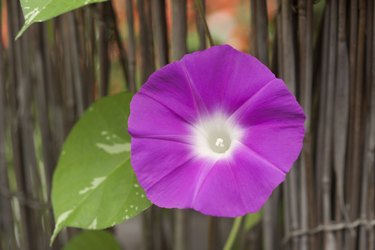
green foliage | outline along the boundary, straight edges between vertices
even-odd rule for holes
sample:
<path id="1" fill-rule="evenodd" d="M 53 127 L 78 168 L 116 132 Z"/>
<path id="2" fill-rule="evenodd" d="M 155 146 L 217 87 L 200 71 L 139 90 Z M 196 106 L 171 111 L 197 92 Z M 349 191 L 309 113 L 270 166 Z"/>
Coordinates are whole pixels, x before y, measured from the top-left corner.
<path id="1" fill-rule="evenodd" d="M 262 216 L 262 210 L 261 210 L 256 213 L 251 213 L 246 215 L 245 218 L 244 227 L 245 231 L 249 231 L 250 230 L 259 222 Z"/>
<path id="2" fill-rule="evenodd" d="M 127 132 L 127 118 L 129 114 L 129 104 L 132 96 L 126 92 L 115 96 L 103 98 L 91 106 L 74 127 L 63 146 L 58 165 L 53 177 L 52 200 L 56 224 L 51 242 L 62 229 L 67 226 L 89 229 L 103 229 L 117 224 L 138 214 L 150 206 L 150 202 L 146 198 L 136 179 L 134 172 L 130 164 L 130 136 Z"/>
<path id="3" fill-rule="evenodd" d="M 24 25 L 20 31 L 17 35 L 16 39 L 21 36 L 26 29 L 31 25 L 36 22 L 41 22 L 52 18 L 62 14 L 81 7 L 89 4 L 107 1 L 105 0 L 20 0 L 21 5 L 25 21 Z"/>
<path id="4" fill-rule="evenodd" d="M 109 233 L 104 231 L 84 231 L 78 235 L 73 238 L 63 249 L 64 250 L 116 250 L 120 250 L 121 248 L 119 244 L 112 234 Z"/>

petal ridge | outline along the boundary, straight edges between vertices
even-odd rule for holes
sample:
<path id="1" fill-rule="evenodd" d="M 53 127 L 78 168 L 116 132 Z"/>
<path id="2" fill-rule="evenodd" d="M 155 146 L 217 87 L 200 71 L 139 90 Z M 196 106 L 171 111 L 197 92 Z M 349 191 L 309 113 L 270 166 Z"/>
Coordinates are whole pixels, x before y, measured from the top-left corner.
<path id="1" fill-rule="evenodd" d="M 190 125 L 194 127 L 195 127 L 193 123 L 189 121 L 181 115 L 179 114 L 175 111 L 159 100 L 148 94 L 144 92 L 141 91 L 137 93 L 140 95 L 142 95 L 147 97 L 158 103 L 164 107 L 164 108 L 168 110 L 178 118 Z"/>
<path id="2" fill-rule="evenodd" d="M 185 74 L 190 90 L 190 94 L 192 95 L 194 102 L 196 111 L 201 115 L 199 107 L 201 107 L 205 113 L 206 114 L 208 114 L 208 110 L 204 102 L 203 101 L 201 96 L 197 90 L 194 86 L 193 81 L 190 75 L 190 73 L 185 64 L 183 60 L 181 60 L 178 65 L 180 65 L 180 66 Z M 199 103 L 196 102 L 199 101 Z"/>
<path id="3" fill-rule="evenodd" d="M 180 137 L 184 137 L 181 135 L 133 135 L 134 138 L 145 139 L 163 140 L 167 141 L 171 141 L 185 144 L 194 146 L 194 144 L 189 141 L 191 140 L 186 140 Z"/>
<path id="4" fill-rule="evenodd" d="M 212 163 L 211 161 L 210 168 L 206 171 L 205 172 L 203 177 L 201 177 L 203 171 L 204 173 L 204 168 L 201 170 L 199 174 L 200 176 L 198 180 L 198 182 L 195 187 L 191 203 L 191 206 L 193 209 L 195 201 L 201 189 L 201 188 L 206 180 L 208 175 L 209 175 L 213 168 L 214 168 L 217 161 L 213 161 Z M 205 167 L 207 167 L 206 165 Z"/>
<path id="5" fill-rule="evenodd" d="M 237 177 L 237 176 L 233 170 L 233 168 L 229 160 L 228 159 L 226 160 L 231 172 L 234 179 L 238 188 L 239 191 L 240 189 L 239 195 L 243 204 L 243 208 L 244 207 L 246 211 L 249 211 L 250 210 L 245 201 L 243 195 L 242 189 L 243 189 L 241 185 L 240 187 L 240 183 Z"/>
<path id="6" fill-rule="evenodd" d="M 237 114 L 241 112 L 249 102 L 253 101 L 253 99 L 263 92 L 267 87 L 269 85 L 274 81 L 278 79 L 277 78 L 270 81 L 264 85 L 253 95 L 247 100 L 238 107 L 231 115 L 228 119 L 232 119 L 237 116 Z"/>
<path id="7" fill-rule="evenodd" d="M 247 145 L 241 142 L 239 142 L 246 150 L 250 152 L 254 155 L 259 159 L 262 161 L 266 162 L 268 164 L 278 171 L 280 172 L 285 176 L 287 173 L 275 164 L 270 161 L 259 153 L 252 149 Z"/>
<path id="8" fill-rule="evenodd" d="M 146 190 L 144 191 L 149 191 L 151 189 L 161 181 L 169 176 L 175 172 L 183 166 L 184 166 L 189 162 L 193 160 L 194 160 L 195 156 L 192 156 L 189 158 L 181 164 L 177 166 L 172 170 L 163 176 L 158 180 L 156 181 L 148 187 L 144 189 Z"/>

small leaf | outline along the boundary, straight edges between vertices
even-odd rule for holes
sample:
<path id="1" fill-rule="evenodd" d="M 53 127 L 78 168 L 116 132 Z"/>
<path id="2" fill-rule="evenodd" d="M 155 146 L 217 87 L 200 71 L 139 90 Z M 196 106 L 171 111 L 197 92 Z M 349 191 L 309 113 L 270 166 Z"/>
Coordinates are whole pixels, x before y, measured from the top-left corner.
<path id="1" fill-rule="evenodd" d="M 121 248 L 118 242 L 113 235 L 107 232 L 103 231 L 84 231 L 76 236 L 71 240 L 64 246 L 63 250 L 104 250 L 102 249 L 109 250 L 120 250 Z"/>
<path id="2" fill-rule="evenodd" d="M 44 21 L 70 11 L 92 3 L 103 2 L 107 0 L 20 0 L 23 13 L 25 20 L 24 25 L 17 35 L 16 39 L 20 37 L 27 28 L 34 23 Z"/>
<path id="3" fill-rule="evenodd" d="M 260 212 L 255 213 L 251 213 L 246 215 L 245 220 L 244 228 L 246 232 L 252 229 L 260 220 L 262 216 L 262 210 L 258 211 Z"/>
<path id="4" fill-rule="evenodd" d="M 89 229 L 101 229 L 110 227 L 136 215 L 149 207 L 151 203 L 146 198 L 144 192 L 137 182 L 134 172 L 130 164 L 130 136 L 127 131 L 127 120 L 129 113 L 129 106 L 131 95 L 123 93 L 115 96 L 103 98 L 91 106 L 73 128 L 65 143 L 53 178 L 52 193 L 52 203 L 54 211 L 56 224 L 51 242 L 62 229 L 67 226 Z"/>

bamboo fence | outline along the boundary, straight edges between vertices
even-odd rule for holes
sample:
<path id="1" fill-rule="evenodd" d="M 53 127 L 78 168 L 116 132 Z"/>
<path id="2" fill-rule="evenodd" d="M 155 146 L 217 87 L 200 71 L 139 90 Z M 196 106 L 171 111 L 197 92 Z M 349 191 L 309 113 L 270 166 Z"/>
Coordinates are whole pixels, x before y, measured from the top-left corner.
<path id="1" fill-rule="evenodd" d="M 249 52 L 271 67 L 276 74 L 286 82 L 303 107 L 307 116 L 304 147 L 300 157 L 284 184 L 277 189 L 263 209 L 262 219 L 248 231 L 243 230 L 237 240 L 236 249 L 355 250 L 375 250 L 375 2 L 371 0 L 279 0 L 275 18 L 269 19 L 266 0 L 243 1 L 248 8 L 250 45 Z M 18 0 L 0 0 L 3 8 L 1 20 L 6 20 L 7 26 L 0 24 L 0 34 L 7 30 L 7 40 L 0 39 L 0 249 L 18 249 L 27 250 L 60 249 L 77 230 L 64 230 L 53 246 L 49 247 L 49 239 L 54 225 L 50 201 L 51 178 L 64 138 L 85 109 L 97 98 L 109 94 L 113 46 L 118 52 L 118 61 L 123 75 L 124 89 L 134 92 L 154 70 L 187 53 L 187 0 L 124 0 L 126 11 L 126 27 L 119 26 L 113 4 L 109 2 L 93 5 L 64 15 L 48 22 L 34 25 L 18 40 L 13 39 L 24 22 Z M 189 249 L 188 236 L 196 233 L 186 227 L 192 213 L 185 211 L 166 211 L 153 207 L 143 215 L 143 250 L 170 249 L 182 250 Z M 204 249 L 221 249 L 226 237 L 218 229 L 223 219 L 210 217 L 207 222 L 207 237 Z M 204 0 L 196 0 L 194 10 L 200 50 L 209 47 L 207 29 L 202 17 L 207 10 Z M 169 14 L 172 18 L 170 28 L 168 22 Z"/>

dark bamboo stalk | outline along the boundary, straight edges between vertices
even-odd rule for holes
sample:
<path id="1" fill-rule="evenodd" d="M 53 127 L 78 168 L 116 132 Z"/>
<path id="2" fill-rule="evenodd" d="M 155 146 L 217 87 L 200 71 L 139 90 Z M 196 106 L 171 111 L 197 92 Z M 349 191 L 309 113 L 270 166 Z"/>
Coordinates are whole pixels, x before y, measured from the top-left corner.
<path id="1" fill-rule="evenodd" d="M 5 84 L 6 80 L 5 65 L 5 52 L 3 46 L 2 39 L 0 39 L 0 190 L 5 192 L 9 192 L 8 173 L 8 165 L 6 161 L 6 145 L 7 141 L 6 137 L 7 127 L 7 114 L 5 105 L 6 103 L 6 91 Z M 13 231 L 13 227 L 14 223 L 11 205 L 9 199 L 0 193 L 0 247 L 7 249 L 17 249 L 15 238 Z M 2 23 L 0 19 L 0 35 L 2 32 Z M 0 5 L 3 3 L 0 1 Z"/>
<path id="2" fill-rule="evenodd" d="M 163 66 L 167 64 L 169 60 L 168 43 L 167 29 L 166 10 L 166 4 L 165 0 L 156 0 L 151 2 L 151 6 L 152 27 L 154 36 L 153 37 L 154 48 L 156 60 L 156 67 L 158 68 Z M 152 222 L 153 242 L 153 248 L 156 250 L 160 250 L 165 248 L 163 240 L 165 234 L 163 229 L 162 222 L 164 218 L 162 209 L 154 206 L 151 209 L 153 224 Z"/>
<path id="3" fill-rule="evenodd" d="M 46 72 L 43 68 L 43 49 L 45 45 L 43 37 L 42 32 L 44 32 L 43 23 L 38 27 L 38 32 L 35 46 L 37 47 L 36 52 L 35 60 L 36 88 L 35 98 L 37 106 L 38 114 L 39 127 L 40 127 L 42 143 L 42 151 L 43 161 L 47 175 L 47 192 L 49 195 L 51 186 L 50 182 L 52 175 L 51 171 L 50 173 L 52 162 L 52 147 L 48 146 L 51 144 L 51 139 L 50 124 L 48 115 L 48 111 L 49 107 L 47 102 L 46 91 L 47 87 L 46 78 Z"/>
<path id="4" fill-rule="evenodd" d="M 46 76 L 43 64 L 43 52 L 44 42 L 42 34 L 44 25 L 41 23 L 36 31 L 35 42 L 34 46 L 35 50 L 34 64 L 35 68 L 34 72 L 36 81 L 36 85 L 34 89 L 34 101 L 36 105 L 36 113 L 35 115 L 38 119 L 38 125 L 40 132 L 41 142 L 41 153 L 42 155 L 38 162 L 43 162 L 42 167 L 39 167 L 40 171 L 40 178 L 45 185 L 41 186 L 40 194 L 46 193 L 46 196 L 41 195 L 40 201 L 48 205 L 50 194 L 53 163 L 52 155 L 54 155 L 53 151 L 53 147 L 50 146 L 52 142 L 51 137 L 50 123 L 48 115 L 49 106 L 47 102 L 46 91 L 47 84 L 46 81 Z M 39 211 L 42 213 L 45 233 L 48 235 L 52 234 L 53 225 L 52 220 L 52 213 L 49 206 L 44 209 Z M 48 245 L 46 239 L 48 237 L 44 237 L 45 244 L 46 248 Z M 46 189 L 46 192 L 42 191 Z"/>
<path id="5" fill-rule="evenodd" d="M 208 226 L 207 241 L 208 243 L 207 250 L 213 250 L 218 249 L 219 245 L 218 225 L 219 221 L 218 218 L 217 218 L 210 216 L 208 219 Z"/>
<path id="6" fill-rule="evenodd" d="M 84 13 L 84 17 L 85 23 L 83 32 L 85 35 L 83 50 L 86 52 L 84 57 L 85 61 L 85 65 L 86 77 L 84 81 L 86 82 L 86 87 L 85 91 L 87 103 L 86 104 L 87 106 L 92 103 L 95 99 L 95 67 L 96 45 L 96 37 L 94 12 L 95 8 L 87 8 Z"/>
<path id="7" fill-rule="evenodd" d="M 292 93 L 296 93 L 296 78 L 295 65 L 294 36 L 293 32 L 292 11 L 292 6 L 290 0 L 281 0 L 281 16 L 282 36 L 281 43 L 283 48 L 281 52 L 282 53 L 283 63 L 285 66 L 283 69 L 283 78 L 289 89 Z"/>
<path id="8" fill-rule="evenodd" d="M 82 50 L 80 47 L 81 34 L 78 32 L 76 16 L 74 14 L 76 13 L 69 13 L 72 14 L 67 16 L 69 25 L 68 28 L 69 35 L 71 39 L 69 40 L 70 44 L 70 52 L 72 53 L 71 58 L 72 59 L 71 64 L 74 82 L 74 95 L 76 99 L 76 104 L 77 112 L 78 116 L 81 116 L 85 110 L 86 106 L 85 103 L 87 103 L 84 93 L 84 88 L 86 84 L 83 80 L 84 75 L 80 58 L 82 57 Z"/>
<path id="9" fill-rule="evenodd" d="M 161 67 L 167 64 L 169 60 L 168 45 L 167 29 L 166 12 L 166 5 L 165 0 L 154 0 L 151 5 L 152 11 L 152 22 L 153 26 L 152 27 L 154 31 L 154 36 L 155 52 L 157 60 L 158 67 Z"/>
<path id="10" fill-rule="evenodd" d="M 349 144 L 352 148 L 351 152 L 349 155 L 348 162 L 350 170 L 351 187 L 348 191 L 349 194 L 350 214 L 351 219 L 353 220 L 358 216 L 360 199 L 359 195 L 360 187 L 360 166 L 362 166 L 362 157 L 361 152 L 363 152 L 363 119 L 362 115 L 363 85 L 363 80 L 364 56 L 366 24 L 366 0 L 359 0 L 359 11 L 357 44 L 356 59 L 355 57 L 356 64 L 354 65 L 355 69 L 355 77 L 351 76 L 351 88 L 352 98 L 350 103 L 351 109 L 350 117 L 351 125 L 350 127 L 351 131 L 349 139 Z M 350 240 L 348 244 L 349 248 L 355 248 L 356 240 L 356 231 L 351 232 Z"/>
<path id="11" fill-rule="evenodd" d="M 137 5 L 139 16 L 140 29 L 139 31 L 140 35 L 140 39 L 141 65 L 140 69 L 141 71 L 141 83 L 144 84 L 148 78 L 151 73 L 155 70 L 154 54 L 153 45 L 153 35 L 151 23 L 151 5 L 150 7 L 151 2 L 148 0 L 137 0 Z"/>
<path id="12" fill-rule="evenodd" d="M 136 84 L 136 44 L 135 40 L 134 21 L 134 16 L 133 12 L 134 8 L 132 0 L 126 0 L 126 7 L 125 5 L 126 11 L 127 20 L 128 34 L 128 51 L 129 73 L 129 83 L 134 91 L 134 93 L 137 87 Z"/>
<path id="13" fill-rule="evenodd" d="M 186 0 L 172 0 L 172 40 L 171 44 L 172 50 L 172 61 L 179 60 L 187 51 L 187 45 L 186 41 L 187 37 L 187 4 Z M 174 221 L 175 219 L 174 227 L 175 232 L 174 245 L 173 249 L 178 250 L 184 250 L 186 245 L 186 230 L 187 214 L 181 210 L 176 210 Z"/>
<path id="14" fill-rule="evenodd" d="M 197 11 L 199 15 L 201 20 L 203 23 L 204 30 L 209 42 L 209 46 L 214 46 L 214 41 L 208 26 L 208 24 L 206 20 L 205 13 L 205 5 L 203 1 L 199 0 L 195 0 L 194 2 L 196 11 Z"/>
<path id="15" fill-rule="evenodd" d="M 162 250 L 166 248 L 163 245 L 164 233 L 162 225 L 162 218 L 163 220 L 162 211 L 163 213 L 162 209 L 155 206 L 153 206 L 152 208 L 151 206 L 152 221 L 151 226 L 152 224 L 152 231 L 151 231 L 153 235 L 152 234 L 153 243 L 152 241 L 153 249 L 156 250 Z"/>
<path id="16" fill-rule="evenodd" d="M 257 21 L 256 14 L 255 14 L 257 7 L 257 0 L 250 0 L 250 29 L 251 27 L 250 34 L 250 53 L 256 57 L 258 57 L 257 52 L 257 46 L 256 42 L 257 32 L 256 26 L 257 27 L 256 23 Z M 281 7 L 279 5 L 278 11 L 282 10 L 281 9 Z M 279 16 L 279 13 L 276 15 Z M 275 23 L 278 24 L 278 22 Z"/>
<path id="17" fill-rule="evenodd" d="M 109 56 L 109 37 L 110 35 L 108 26 L 109 20 L 111 13 L 111 2 L 106 2 L 108 3 L 103 3 L 100 7 L 100 12 L 99 35 L 99 44 L 98 48 L 99 50 L 98 55 L 99 53 L 100 71 L 100 94 L 102 97 L 108 95 L 109 87 L 110 74 L 110 70 L 111 64 Z"/>
<path id="18" fill-rule="evenodd" d="M 70 51 L 69 40 L 71 39 L 70 36 L 69 25 L 73 25 L 68 20 L 68 15 L 72 15 L 72 13 L 70 13 L 60 20 L 58 29 L 60 29 L 57 40 L 60 46 L 59 50 L 60 56 L 64 61 L 64 66 L 63 71 L 59 69 L 60 73 L 59 74 L 62 80 L 60 83 L 60 89 L 62 92 L 61 100 L 61 104 L 57 104 L 63 106 L 64 135 L 68 133 L 74 124 L 77 116 L 78 117 L 75 105 L 74 90 L 74 78 L 71 65 L 71 60 L 72 53 L 64 53 L 64 51 Z M 65 85 L 62 84 L 65 82 Z M 57 64 L 58 67 L 58 61 Z"/>
<path id="19" fill-rule="evenodd" d="M 296 94 L 296 68 L 295 59 L 294 42 L 292 14 L 292 6 L 290 0 L 281 0 L 281 31 L 282 35 L 281 40 L 282 46 L 281 44 L 282 61 L 283 65 L 282 70 L 283 73 L 282 76 L 289 89 L 292 93 Z M 294 167 L 289 173 L 286 181 L 284 190 L 286 207 L 285 214 L 289 214 L 287 218 L 290 219 L 285 222 L 289 224 L 289 230 L 293 231 L 299 229 L 299 222 L 298 220 L 299 216 L 298 212 L 297 193 L 297 169 Z M 291 243 L 291 249 L 299 249 L 299 239 L 293 236 Z M 290 232 L 287 231 L 287 236 Z"/>
<path id="20" fill-rule="evenodd" d="M 180 59 L 187 51 L 187 42 L 186 44 L 187 36 L 187 4 L 186 0 L 172 0 L 172 40 L 171 44 L 172 50 L 172 61 Z"/>
<path id="21" fill-rule="evenodd" d="M 139 18 L 139 37 L 141 65 L 140 66 L 140 78 L 141 84 L 145 83 L 149 76 L 155 69 L 154 53 L 153 40 L 153 32 L 151 22 L 151 0 L 137 0 L 137 7 Z M 153 216 L 152 209 L 150 209 L 142 216 L 143 222 L 143 232 L 144 248 L 148 250 L 153 249 L 154 237 L 152 233 L 153 225 Z"/>
<path id="22" fill-rule="evenodd" d="M 199 12 L 199 10 L 197 5 L 195 5 L 195 16 L 197 32 L 199 37 L 199 49 L 202 50 L 203 50 L 207 47 L 206 42 L 206 35 L 207 37 L 206 30 L 204 20 L 202 20 L 202 18 Z M 198 0 L 201 2 L 199 3 L 202 7 L 202 13 L 205 17 L 206 9 L 206 5 L 205 0 Z"/>
<path id="23" fill-rule="evenodd" d="M 322 198 L 323 220 L 324 225 L 330 225 L 332 216 L 331 212 L 332 210 L 331 196 L 332 188 L 331 190 L 332 180 L 332 153 L 333 145 L 332 143 L 333 125 L 334 89 L 334 85 L 336 76 L 335 71 L 336 71 L 337 35 L 337 2 L 333 1 L 328 3 L 329 17 L 328 21 L 329 23 L 329 34 L 327 46 L 329 47 L 328 58 L 328 67 L 324 89 L 326 102 L 324 107 L 325 123 L 323 129 L 324 129 L 323 152 L 322 161 L 321 163 L 323 168 L 322 185 Z M 333 233 L 325 230 L 324 235 L 324 247 L 326 250 L 335 248 L 335 241 Z"/>
<path id="24" fill-rule="evenodd" d="M 143 42 L 140 42 L 141 46 L 141 59 L 142 57 L 141 64 L 143 73 L 141 74 L 142 84 L 146 81 L 148 77 L 155 69 L 154 50 L 153 41 L 153 37 L 154 31 L 153 33 L 151 22 L 152 24 L 151 17 L 151 2 L 148 0 L 138 0 L 137 3 L 139 15 L 140 28 L 139 33 L 140 31 L 140 40 Z"/>
<path id="25" fill-rule="evenodd" d="M 68 64 L 67 56 L 64 57 L 63 49 L 61 43 L 63 39 L 62 34 L 62 30 L 59 24 L 60 19 L 54 21 L 54 33 L 50 43 L 47 34 L 46 28 L 45 28 L 43 40 L 45 44 L 49 44 L 51 46 L 44 46 L 44 63 L 47 73 L 48 95 L 51 111 L 51 130 L 53 142 L 53 146 L 55 147 L 54 154 L 54 162 L 56 163 L 58 157 L 58 153 L 62 145 L 67 133 L 67 123 L 71 127 L 75 114 L 72 106 L 70 112 L 64 112 L 66 108 L 66 102 L 72 102 L 72 97 L 67 96 L 65 99 L 65 88 L 71 88 L 70 82 L 64 82 L 71 79 L 66 79 L 65 70 Z M 62 62 L 56 59 L 58 58 L 62 58 Z M 67 114 L 69 119 L 64 120 Z"/>
<path id="26" fill-rule="evenodd" d="M 367 155 L 365 159 L 366 164 L 369 164 L 370 168 L 369 177 L 369 183 L 368 200 L 369 220 L 375 220 L 375 209 L 373 209 L 375 206 L 375 171 L 373 167 L 370 167 L 375 165 L 375 117 L 375 24 L 375 5 L 373 2 L 372 14 L 373 12 L 372 27 L 372 40 L 371 45 L 372 49 L 371 54 L 371 69 L 369 83 L 370 93 L 369 117 L 368 119 L 369 123 L 368 125 L 369 131 L 366 138 L 368 138 L 367 149 Z M 375 248 L 375 227 L 370 227 L 368 231 L 368 246 L 370 250 Z"/>
<path id="27" fill-rule="evenodd" d="M 333 149 L 335 181 L 335 192 L 336 198 L 335 221 L 340 223 L 343 218 L 345 222 L 349 222 L 348 214 L 345 206 L 344 193 L 344 183 L 346 162 L 347 146 L 347 138 L 349 119 L 349 55 L 347 47 L 346 20 L 346 1 L 340 0 L 338 8 L 338 27 L 337 50 L 336 78 L 334 111 L 333 136 L 334 147 Z M 343 237 L 342 232 L 336 232 L 336 245 L 338 249 L 343 248 L 342 243 L 342 239 Z"/>
<path id="28" fill-rule="evenodd" d="M 253 51 L 257 58 L 265 64 L 268 65 L 268 25 L 267 6 L 266 1 L 251 0 L 251 22 L 252 37 L 251 42 L 253 45 L 254 51 Z M 262 225 L 263 235 L 263 248 L 266 250 L 271 250 L 275 249 L 275 219 L 277 218 L 277 214 L 274 213 L 274 206 L 278 204 L 275 195 L 272 195 L 271 197 L 265 205 L 263 211 Z"/>
<path id="29" fill-rule="evenodd" d="M 23 178 L 23 174 L 21 164 L 21 149 L 19 124 L 19 120 L 17 116 L 11 116 L 9 121 L 11 134 L 12 152 L 13 163 L 13 168 L 15 173 L 17 185 L 17 190 L 24 190 Z M 15 61 L 15 51 L 14 44 L 9 43 L 8 51 L 9 65 L 9 74 L 8 97 L 8 109 L 11 114 L 16 114 L 17 110 L 16 87 L 17 80 L 17 76 L 14 69 Z M 26 250 L 30 249 L 30 244 L 28 238 L 29 237 L 27 223 L 28 225 L 29 221 L 26 216 L 26 207 L 17 205 L 19 206 L 21 215 L 20 218 L 20 226 L 22 234 L 20 238 L 20 248 Z M 13 26 L 14 24 L 12 7 L 10 1 L 7 1 L 8 24 L 9 36 L 12 37 L 15 33 Z"/>
<path id="30" fill-rule="evenodd" d="M 300 216 L 301 226 L 301 230 L 307 230 L 309 223 L 310 204 L 312 206 L 311 197 L 309 200 L 308 190 L 312 188 L 310 180 L 311 180 L 312 166 L 312 158 L 311 131 L 310 133 L 311 113 L 312 87 L 313 59 L 313 46 L 312 42 L 313 36 L 313 2 L 310 0 L 308 1 L 300 0 L 298 6 L 298 36 L 299 68 L 300 99 L 306 115 L 305 130 L 306 135 L 305 136 L 304 146 L 301 157 L 300 188 L 300 206 L 301 212 Z M 308 239 L 306 235 L 301 237 L 300 248 L 305 250 L 308 249 Z"/>
<path id="31" fill-rule="evenodd" d="M 42 203 L 42 176 L 39 167 L 36 155 L 35 140 L 35 134 L 34 119 L 32 111 L 33 97 L 32 87 L 33 89 L 31 66 L 30 68 L 31 62 L 30 51 L 33 51 L 32 43 L 30 42 L 35 34 L 29 32 L 20 39 L 20 45 L 19 50 L 16 54 L 17 69 L 17 73 L 20 77 L 18 81 L 18 96 L 20 124 L 22 138 L 23 170 L 25 173 L 25 182 L 26 190 L 24 191 L 26 195 Z M 27 213 L 32 223 L 29 224 L 29 232 L 33 234 L 33 239 L 30 241 L 33 242 L 33 248 L 42 249 L 48 247 L 48 242 L 44 236 L 45 231 L 42 226 L 43 220 L 43 211 L 34 209 L 27 207 Z M 42 229 L 35 234 L 34 228 L 40 228 Z"/>
<path id="32" fill-rule="evenodd" d="M 152 232 L 153 234 L 152 228 L 153 230 L 152 219 L 152 211 L 151 209 L 147 209 L 142 215 L 142 226 L 143 234 L 142 241 L 143 239 L 142 245 L 142 249 L 147 250 L 153 250 L 153 237 Z"/>
<path id="33" fill-rule="evenodd" d="M 349 29 L 349 53 L 350 75 L 350 94 L 351 92 L 349 103 L 349 124 L 348 145 L 353 145 L 354 117 L 355 110 L 354 106 L 355 100 L 355 90 L 356 68 L 357 57 L 358 37 L 358 0 L 353 0 L 350 2 Z M 352 209 L 350 205 L 352 201 L 353 193 L 351 190 L 353 185 L 355 185 L 353 175 L 353 160 L 355 152 L 354 153 L 351 149 L 348 153 L 347 161 L 347 165 L 346 178 L 347 187 L 345 191 L 347 194 L 347 206 L 350 213 L 350 219 L 353 219 L 353 214 Z M 346 232 L 345 243 L 348 247 L 353 245 L 355 235 L 353 235 L 353 232 Z"/>
<path id="34" fill-rule="evenodd" d="M 109 5 L 110 11 L 110 16 L 109 14 L 110 20 L 110 25 L 113 29 L 115 41 L 119 50 L 119 58 L 125 82 L 125 86 L 127 90 L 133 92 L 136 90 L 131 87 L 133 87 L 129 82 L 129 69 L 127 53 L 123 44 L 122 41 L 119 29 L 117 23 L 118 23 L 116 13 L 113 6 L 113 2 Z"/>
<path id="35" fill-rule="evenodd" d="M 262 61 L 263 63 L 267 65 L 269 60 L 268 59 L 268 24 L 267 5 L 266 1 L 258 0 L 252 0 L 251 6 L 253 6 L 251 9 L 251 14 L 253 22 L 252 23 L 252 31 L 255 31 L 253 38 L 250 42 L 254 43 L 255 53 L 256 57 Z"/>
<path id="36" fill-rule="evenodd" d="M 325 127 L 327 123 L 327 114 L 326 116 L 327 108 L 327 80 L 329 56 L 329 42 L 330 20 L 330 6 L 326 6 L 324 10 L 324 17 L 322 31 L 322 42 L 320 51 L 321 55 L 319 68 L 317 80 L 317 92 L 315 93 L 319 99 L 319 109 L 317 112 L 317 117 L 318 121 L 317 124 L 316 153 L 315 163 L 316 171 L 316 180 L 315 185 L 316 189 L 317 213 L 317 220 L 316 225 L 319 225 L 320 223 L 324 223 L 323 200 L 323 194 L 327 192 L 326 187 L 329 186 L 324 184 L 325 179 L 323 179 L 325 172 L 329 172 L 325 168 L 326 165 L 321 164 L 325 156 L 325 149 L 324 147 L 325 143 L 326 131 Z M 322 247 L 325 245 L 319 244 L 318 247 Z M 321 243 L 321 238 L 319 238 L 319 243 Z M 327 219 L 329 217 L 326 215 Z"/>
<path id="37" fill-rule="evenodd" d="M 369 199 L 368 199 L 371 187 L 374 183 L 372 177 L 373 170 L 375 165 L 374 157 L 375 151 L 375 133 L 373 132 L 375 129 L 375 120 L 372 113 L 374 108 L 372 92 L 372 69 L 374 66 L 372 60 L 372 55 L 375 48 L 372 47 L 373 41 L 373 25 L 374 15 L 373 11 L 374 5 L 373 1 L 367 1 L 366 11 L 367 15 L 366 28 L 366 52 L 365 59 L 366 71 L 364 91 L 364 101 L 363 103 L 364 107 L 363 111 L 364 121 L 364 141 L 363 162 L 363 166 L 361 176 L 362 180 L 361 182 L 360 213 L 359 218 L 365 221 L 370 221 L 370 215 L 371 207 L 369 207 Z M 360 227 L 358 249 L 369 249 L 369 236 L 370 230 L 364 225 Z"/>
<path id="38" fill-rule="evenodd" d="M 349 115 L 349 126 L 348 145 L 353 145 L 353 132 L 354 126 L 353 122 L 354 106 L 355 101 L 354 97 L 355 87 L 357 57 L 357 53 L 358 21 L 358 0 L 351 0 L 350 3 L 350 23 L 349 38 L 350 36 L 349 45 L 349 50 L 350 80 Z M 345 190 L 347 194 L 347 204 L 352 204 L 351 203 L 350 197 L 353 197 L 351 189 L 353 185 L 354 181 L 352 177 L 354 152 L 350 151 L 349 150 L 347 160 L 347 166 L 346 177 L 345 181 L 347 184 L 347 189 Z M 346 235 L 345 243 L 348 247 L 353 246 L 354 236 L 352 232 L 347 232 Z M 352 212 L 350 205 L 348 207 L 350 214 L 350 219 L 353 219 Z"/>
<path id="39" fill-rule="evenodd" d="M 9 107 L 13 117 L 11 125 L 13 162 L 17 180 L 17 190 L 25 193 L 29 197 L 33 197 L 34 193 L 33 180 L 35 176 L 32 171 L 35 169 L 36 163 L 34 152 L 34 147 L 32 135 L 33 134 L 31 121 L 29 121 L 29 112 L 28 99 L 26 99 L 31 92 L 24 91 L 31 86 L 26 86 L 31 83 L 26 81 L 28 74 L 24 74 L 22 62 L 28 63 L 28 58 L 22 58 L 21 54 L 27 38 L 24 38 L 14 43 L 10 42 L 9 45 L 10 72 L 11 72 L 9 88 Z M 31 237 L 32 228 L 38 228 L 36 212 L 35 214 L 30 207 L 21 207 L 21 212 L 22 236 L 21 249 L 39 248 L 40 233 Z M 8 19 L 10 39 L 15 36 L 15 32 L 19 29 L 20 25 L 19 14 L 19 6 L 17 1 L 7 1 L 8 11 Z M 24 166 L 27 161 L 27 167 Z M 23 102 L 20 104 L 21 98 Z M 30 148 L 25 148 L 30 146 Z"/>

